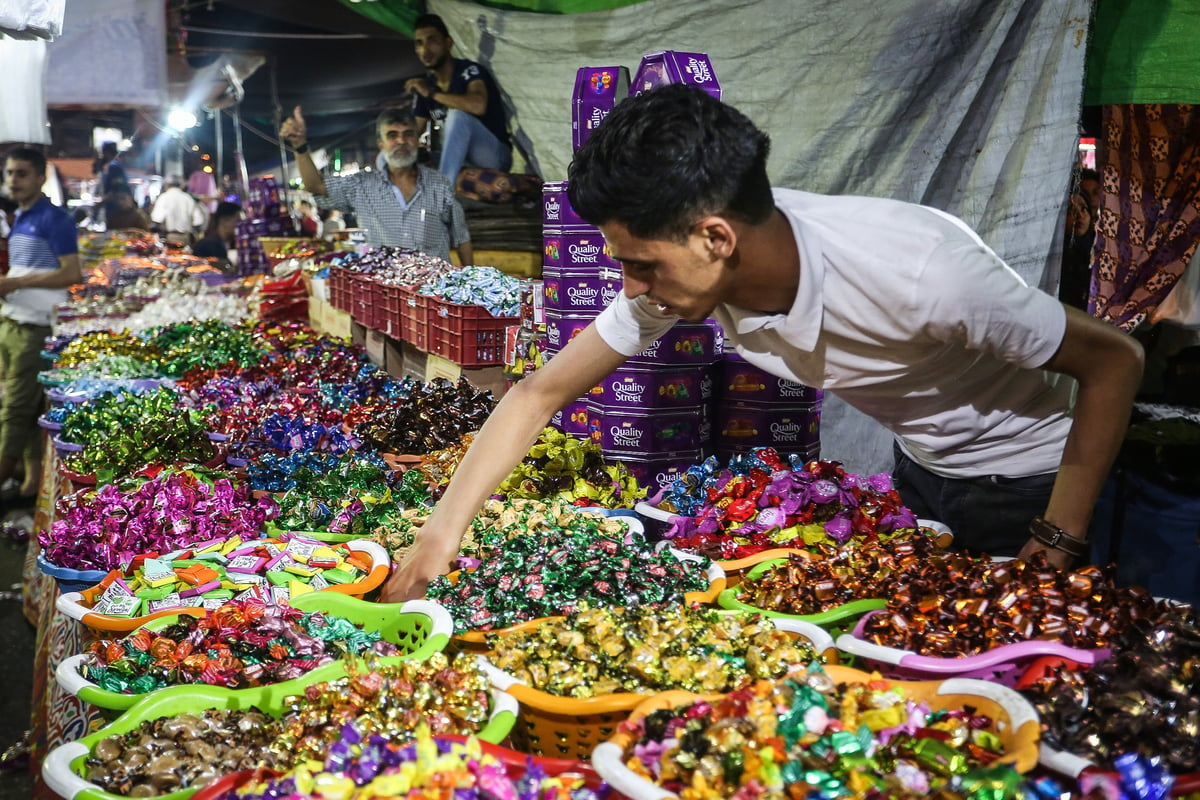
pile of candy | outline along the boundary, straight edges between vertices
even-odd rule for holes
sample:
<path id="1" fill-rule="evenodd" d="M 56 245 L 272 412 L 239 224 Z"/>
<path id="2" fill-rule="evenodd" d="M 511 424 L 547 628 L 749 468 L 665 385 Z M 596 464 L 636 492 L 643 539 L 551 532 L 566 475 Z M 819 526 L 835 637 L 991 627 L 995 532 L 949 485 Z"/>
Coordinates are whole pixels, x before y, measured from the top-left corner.
<path id="1" fill-rule="evenodd" d="M 511 276 L 493 267 L 469 266 L 444 274 L 435 281 L 421 287 L 421 294 L 442 298 L 452 303 L 483 306 L 492 316 L 514 318 L 520 315 L 521 295 L 528 285 L 528 281 Z"/>
<path id="2" fill-rule="evenodd" d="M 516 498 L 559 500 L 579 505 L 597 505 L 609 508 L 630 507 L 645 495 L 645 490 L 638 487 L 636 480 L 622 462 L 607 463 L 598 444 L 589 440 L 581 440 L 546 427 L 525 457 L 501 484 L 496 494 Z"/>
<path id="3" fill-rule="evenodd" d="M 660 610 L 638 607 L 589 609 L 570 614 L 564 619 L 547 621 L 533 630 L 488 637 L 495 653 L 489 657 L 495 665 L 530 686 L 554 695 L 582 698 L 624 692 L 649 694 L 670 689 L 680 689 L 706 694 L 729 692 L 750 680 L 781 677 L 791 669 L 815 661 L 817 656 L 810 644 L 774 627 L 769 620 L 757 615 L 723 613 L 710 609 L 677 606 Z"/>
<path id="4" fill-rule="evenodd" d="M 109 484 L 99 489 L 87 489 L 59 498 L 52 527 L 40 531 L 37 538 L 47 561 L 54 565 L 82 570 L 125 569 L 139 554 L 162 553 L 233 537 L 246 541 L 260 537 L 265 522 L 275 517 L 278 511 L 272 498 L 253 499 L 245 488 L 237 487 L 227 475 L 170 466 L 152 478 L 131 478 L 119 484 Z"/>
<path id="5" fill-rule="evenodd" d="M 203 607 L 212 611 L 232 599 L 286 604 L 290 598 L 335 585 L 355 583 L 372 568 L 371 557 L 340 544 L 329 545 L 286 532 L 279 538 L 244 541 L 237 537 L 200 544 L 160 556 L 140 555 L 134 558 L 121 577 L 111 574 L 100 584 L 102 590 L 92 609 L 94 613 L 127 618 L 176 608 Z"/>
<path id="6" fill-rule="evenodd" d="M 106 792 L 132 797 L 154 797 L 187 788 L 199 788 L 230 772 L 262 766 L 271 767 L 281 763 L 273 745 L 274 733 L 270 718 L 258 710 L 211 710 L 144 721 L 128 733 L 113 735 L 99 741 L 86 761 L 85 778 Z"/>
<path id="7" fill-rule="evenodd" d="M 215 450 L 207 434 L 207 424 L 202 414 L 181 404 L 176 391 L 162 387 L 143 394 L 107 394 L 77 405 L 63 420 L 61 440 L 84 446 L 83 450 L 69 454 L 64 460 L 66 468 L 78 474 L 109 474 L 115 477 L 125 476 L 148 464 L 205 463 L 213 458 Z"/>
<path id="8" fill-rule="evenodd" d="M 806 797 L 851 798 L 1017 798 L 1022 778 L 1011 766 L 986 766 L 1005 753 L 1000 738 L 991 730 L 993 721 L 965 709 L 937 711 L 906 696 L 898 686 L 880 680 L 837 685 L 817 666 L 805 673 L 775 682 L 762 681 L 714 700 L 656 712 L 624 726 L 636 737 L 636 746 L 626 754 L 629 769 L 673 793 L 698 800 Z"/>
<path id="9" fill-rule="evenodd" d="M 773 448 L 757 448 L 749 454 L 735 456 L 726 468 L 714 457 L 688 470 L 665 490 L 658 507 L 680 515 L 667 535 L 675 538 L 675 546 L 700 552 L 715 558 L 736 559 L 775 547 L 808 547 L 821 544 L 841 544 L 911 531 L 917 527 L 915 516 L 904 506 L 887 473 L 867 476 L 846 472 L 838 462 L 786 463 Z"/>
<path id="10" fill-rule="evenodd" d="M 336 461 L 323 463 L 324 471 L 317 471 L 308 466 L 302 466 L 288 476 L 292 485 L 279 499 L 279 526 L 293 530 L 328 531 L 332 533 L 362 536 L 370 534 L 385 516 L 408 507 L 422 506 L 431 495 L 422 475 L 418 472 L 401 474 L 384 467 L 377 456 L 352 452 L 339 457 Z"/>
<path id="11" fill-rule="evenodd" d="M 219 800 L 282 800 L 286 798 L 310 798 L 314 800 L 368 800 L 372 798 L 406 797 L 410 800 L 445 800 L 449 786 L 454 797 L 506 800 L 599 800 L 601 796 L 574 778 L 550 776 L 531 763 L 519 779 L 510 778 L 505 764 L 482 748 L 478 740 L 470 736 L 463 744 L 433 738 L 425 725 L 417 729 L 415 742 L 400 747 L 377 734 L 367 735 L 348 723 L 323 759 L 297 766 L 288 773 L 274 778 L 254 780 L 222 796 Z"/>
<path id="12" fill-rule="evenodd" d="M 862 635 L 869 641 L 932 656 L 949 658 L 980 653 L 1001 645 L 1033 639 L 1051 639 L 1079 649 L 1107 648 L 1114 638 L 1132 624 L 1156 621 L 1166 609 L 1142 589 L 1117 587 L 1111 570 L 1104 572 L 1092 565 L 1068 572 L 1047 565 L 1044 552 L 1037 552 L 1027 561 L 994 562 L 957 557 L 933 558 L 911 567 L 887 596 L 888 608 L 867 618 Z"/>
<path id="13" fill-rule="evenodd" d="M 307 759 L 322 760 L 332 744 L 339 739 L 342 726 L 350 722 L 364 735 L 379 735 L 396 744 L 412 741 L 419 726 L 426 725 L 435 735 L 476 734 L 484 728 L 491 714 L 491 691 L 488 679 L 472 656 L 452 657 L 435 652 L 425 662 L 402 661 L 395 664 L 364 667 L 356 660 L 347 661 L 347 678 L 310 685 L 294 707 L 280 719 L 274 733 L 277 751 L 289 753 L 290 763 L 299 763 Z"/>
<path id="14" fill-rule="evenodd" d="M 463 434 L 476 431 L 483 425 L 497 402 L 490 391 L 477 389 L 463 377 L 454 383 L 442 378 L 436 378 L 429 383 L 410 387 L 410 392 L 392 403 L 366 406 L 358 413 L 349 415 L 354 422 L 353 433 L 366 445 L 389 453 L 422 455 L 442 449 L 459 441 Z"/>
<path id="15" fill-rule="evenodd" d="M 378 632 L 366 632 L 347 619 L 315 612 L 305 613 L 286 606 L 250 601 L 228 601 L 204 617 L 180 616 L 177 622 L 152 632 L 144 628 L 120 640 L 102 640 L 91 644 L 89 657 L 81 667 L 81 674 L 104 690 L 126 694 L 142 694 L 175 684 L 200 683 L 237 689 L 290 680 L 347 655 L 393 656 L 399 652 L 396 646 L 381 639 Z"/>
<path id="16" fill-rule="evenodd" d="M 127 333 L 114 333 L 107 331 L 93 331 L 74 338 L 59 353 L 55 363 L 56 368 L 67 369 L 108 356 L 119 356 L 142 362 L 156 363 L 159 355 L 155 347 L 136 335 Z"/>
<path id="17" fill-rule="evenodd" d="M 417 251 L 396 247 L 378 247 L 364 253 L 345 256 L 336 266 L 349 271 L 368 274 L 383 282 L 404 286 L 419 286 L 435 282 L 443 275 L 455 271 L 455 267 L 443 259 Z"/>
<path id="18" fill-rule="evenodd" d="M 151 332 L 150 344 L 161 353 L 159 363 L 162 374 L 170 376 L 180 376 L 195 367 L 217 367 L 231 362 L 241 366 L 249 366 L 262 359 L 263 351 L 245 326 L 234 327 L 217 319 L 198 322 L 176 323 Z"/>
<path id="19" fill-rule="evenodd" d="M 505 498 L 490 498 L 476 515 L 468 527 L 460 544 L 458 566 L 462 568 L 476 568 L 481 558 L 487 557 L 511 538 L 528 534 L 547 533 L 555 530 L 589 528 L 599 535 L 614 537 L 623 533 L 628 526 L 619 518 L 603 517 L 563 502 Z M 394 563 L 400 563 L 413 544 L 417 533 L 426 521 L 427 513 L 421 509 L 411 509 L 398 514 L 389 514 L 383 518 L 371 538 L 387 549 Z M 411 471 L 404 476 L 419 475 L 420 471 Z"/>
<path id="20" fill-rule="evenodd" d="M 1105 767 L 1116 763 L 1122 754 L 1133 752 L 1157 753 L 1175 773 L 1200 773 L 1200 635 L 1191 612 L 1172 608 L 1164 619 L 1155 624 L 1135 623 L 1115 638 L 1113 657 L 1083 671 L 1060 666 L 1033 680 L 1022 691 L 1037 709 L 1043 725 L 1042 744 L 1100 762 Z"/>
<path id="21" fill-rule="evenodd" d="M 561 529 L 510 538 L 501 549 L 492 552 L 475 570 L 461 572 L 455 584 L 443 575 L 430 582 L 426 596 L 443 604 L 453 616 L 456 632 L 503 628 L 525 621 L 574 612 L 582 608 L 617 605 L 662 607 L 682 603 L 684 593 L 708 590 L 709 582 L 703 563 L 681 560 L 669 551 L 656 552 L 640 535 L 628 534 L 623 538 L 600 535 L 589 529 Z"/>
<path id="22" fill-rule="evenodd" d="M 77 366 L 47 370 L 39 374 L 38 381 L 46 386 L 60 386 L 86 380 L 127 381 L 158 377 L 158 369 L 156 363 L 124 355 L 104 355 L 91 360 L 79 362 Z"/>

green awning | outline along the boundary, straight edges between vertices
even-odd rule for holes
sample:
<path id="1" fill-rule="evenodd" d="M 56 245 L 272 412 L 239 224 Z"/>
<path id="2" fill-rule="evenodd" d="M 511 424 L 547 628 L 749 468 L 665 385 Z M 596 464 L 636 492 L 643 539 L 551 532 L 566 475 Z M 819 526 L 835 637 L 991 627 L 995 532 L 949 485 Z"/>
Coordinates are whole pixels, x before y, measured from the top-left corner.
<path id="1" fill-rule="evenodd" d="M 1167 103 L 1176 104 L 1200 103 L 1200 0 L 1098 0 L 1096 8 L 1087 60 L 1087 73 L 1083 103 L 1090 105 Z"/>

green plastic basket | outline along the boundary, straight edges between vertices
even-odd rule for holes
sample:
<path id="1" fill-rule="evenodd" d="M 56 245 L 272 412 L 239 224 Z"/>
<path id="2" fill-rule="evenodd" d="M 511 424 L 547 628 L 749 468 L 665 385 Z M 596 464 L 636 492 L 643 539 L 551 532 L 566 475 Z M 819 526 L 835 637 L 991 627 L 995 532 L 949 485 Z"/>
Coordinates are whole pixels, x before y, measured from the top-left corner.
<path id="1" fill-rule="evenodd" d="M 292 606 L 304 612 L 319 612 L 346 618 L 364 630 L 380 633 L 382 639 L 400 647 L 404 654 L 380 659 L 384 665 L 407 659 L 423 660 L 433 653 L 445 650 L 453 630 L 453 621 L 446 609 L 433 601 L 415 600 L 400 604 L 381 604 L 368 602 L 343 594 L 328 592 L 314 592 L 294 598 Z M 150 695 L 163 691 L 168 687 L 143 694 L 125 694 L 102 689 L 79 673 L 88 655 L 80 653 L 61 662 L 55 672 L 56 680 L 64 690 L 105 711 L 118 713 L 105 715 L 112 718 Z M 286 682 L 291 688 L 288 693 L 295 694 L 311 683 L 338 679 L 345 674 L 341 661 L 336 660 Z M 139 628 L 155 632 L 177 622 L 181 616 L 173 615 L 150 620 Z M 257 691 L 255 687 L 236 691 Z M 204 684 L 180 684 L 192 686 Z"/>
<path id="2" fill-rule="evenodd" d="M 753 582 L 774 567 L 787 563 L 788 559 L 772 559 L 759 564 L 747 573 L 742 583 L 738 586 L 724 590 L 718 596 L 717 603 L 724 608 L 759 613 L 771 618 L 791 619 L 811 623 L 828 631 L 839 634 L 853 627 L 857 620 L 866 613 L 886 607 L 886 599 L 876 598 L 855 600 L 841 605 L 827 611 L 805 615 L 797 615 L 761 608 L 747 604 L 740 599 L 747 582 Z"/>
<path id="3" fill-rule="evenodd" d="M 98 731 L 75 741 L 61 745 L 48 753 L 42 767 L 42 776 L 47 785 L 64 800 L 127 800 L 124 796 L 107 792 L 84 778 L 85 762 L 99 742 L 110 736 L 127 733 L 135 729 L 144 721 L 186 713 L 200 713 L 207 709 L 245 710 L 255 707 L 275 717 L 281 717 L 290 707 L 289 699 L 297 694 L 296 682 L 290 681 L 252 689 L 232 690 L 217 687 L 186 685 L 166 688 L 142 699 L 119 718 Z M 489 722 L 476 736 L 483 741 L 498 745 L 508 736 L 516 719 L 518 704 L 512 696 L 493 688 Z M 157 796 L 155 800 L 186 800 L 203 787 L 191 787 Z"/>

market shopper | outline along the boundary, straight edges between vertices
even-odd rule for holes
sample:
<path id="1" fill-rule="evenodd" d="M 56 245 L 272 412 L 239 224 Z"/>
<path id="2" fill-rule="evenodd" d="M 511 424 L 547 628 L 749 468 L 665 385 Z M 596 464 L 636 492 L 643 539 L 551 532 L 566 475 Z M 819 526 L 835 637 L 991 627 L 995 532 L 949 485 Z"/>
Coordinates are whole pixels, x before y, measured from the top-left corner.
<path id="1" fill-rule="evenodd" d="M 410 112 L 398 109 L 386 109 L 377 117 L 376 126 L 380 151 L 374 172 L 366 170 L 347 176 L 323 176 L 313 161 L 307 144 L 306 125 L 301 109 L 298 105 L 292 116 L 282 123 L 280 134 L 293 148 L 305 188 L 317 198 L 320 207 L 355 213 L 369 245 L 413 248 L 449 260 L 451 246 L 456 248 L 461 264 L 473 264 L 473 251 L 464 213 L 449 182 L 436 171 L 417 164 L 417 123 Z"/>
<path id="2" fill-rule="evenodd" d="M 221 201 L 212 216 L 206 235 L 192 246 L 192 252 L 196 257 L 217 259 L 217 265 L 223 268 L 230 266 L 231 262 L 230 252 L 235 243 L 236 227 L 242 216 L 242 207 L 236 203 Z"/>
<path id="3" fill-rule="evenodd" d="M 42 367 L 40 354 L 50 330 L 51 313 L 56 305 L 67 302 L 66 287 L 82 281 L 75 225 L 69 213 L 52 203 L 41 191 L 47 169 L 44 155 L 31 148 L 17 148 L 9 153 L 5 166 L 5 178 L 9 196 L 19 207 L 9 240 L 10 273 L 0 279 L 0 369 L 4 390 L 0 402 L 0 486 L 13 476 L 23 460 L 25 478 L 19 489 L 20 497 L 28 500 L 36 496 L 41 472 L 41 439 L 36 422 L 45 400 L 37 376 Z"/>
<path id="4" fill-rule="evenodd" d="M 446 571 L 476 510 L 526 452 L 552 414 L 579 396 L 682 319 L 696 322 L 714 315 L 740 357 L 775 375 L 830 391 L 891 429 L 897 441 L 896 483 L 906 503 L 919 515 L 948 523 L 962 548 L 1024 557 L 1043 549 L 1051 563 L 1063 567 L 1084 553 L 1091 511 L 1120 444 L 1142 368 L 1142 349 L 1131 337 L 1027 285 L 961 221 L 935 209 L 892 200 L 771 189 L 765 168 L 770 141 L 745 116 L 698 90 L 673 85 L 624 101 L 576 154 L 568 175 L 571 205 L 582 217 L 599 226 L 624 273 L 624 292 L 552 361 L 513 387 L 489 418 L 384 595 L 389 600 L 421 595 L 429 578 Z"/>
<path id="5" fill-rule="evenodd" d="M 188 193 L 183 190 L 183 179 L 178 176 L 172 176 L 168 181 L 167 187 L 157 198 L 150 213 L 150 221 L 160 227 L 160 231 L 172 240 L 190 244 L 194 234 L 203 229 L 208 215 L 202 205 Z"/>
<path id="6" fill-rule="evenodd" d="M 423 14 L 414 23 L 414 44 L 418 58 L 429 71 L 427 75 L 407 80 L 404 88 L 414 94 L 414 112 L 419 132 L 423 132 L 431 119 L 442 126 L 439 170 L 454 186 L 464 165 L 507 172 L 511 170 L 513 157 L 504 108 L 498 85 L 488 69 L 477 62 L 451 57 L 450 52 L 454 43 L 443 20 L 437 14 Z"/>

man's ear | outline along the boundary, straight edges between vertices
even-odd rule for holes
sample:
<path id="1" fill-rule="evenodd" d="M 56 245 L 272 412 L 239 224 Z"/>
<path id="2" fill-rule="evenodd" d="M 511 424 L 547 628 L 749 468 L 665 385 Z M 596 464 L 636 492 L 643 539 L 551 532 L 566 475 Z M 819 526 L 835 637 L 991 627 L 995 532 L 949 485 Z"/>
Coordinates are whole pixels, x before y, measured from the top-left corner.
<path id="1" fill-rule="evenodd" d="M 694 233 L 703 238 L 705 246 L 711 256 L 718 259 L 729 259 L 733 254 L 737 245 L 737 234 L 733 227 L 727 219 L 721 216 L 711 215 L 700 220 L 693 229 Z"/>

